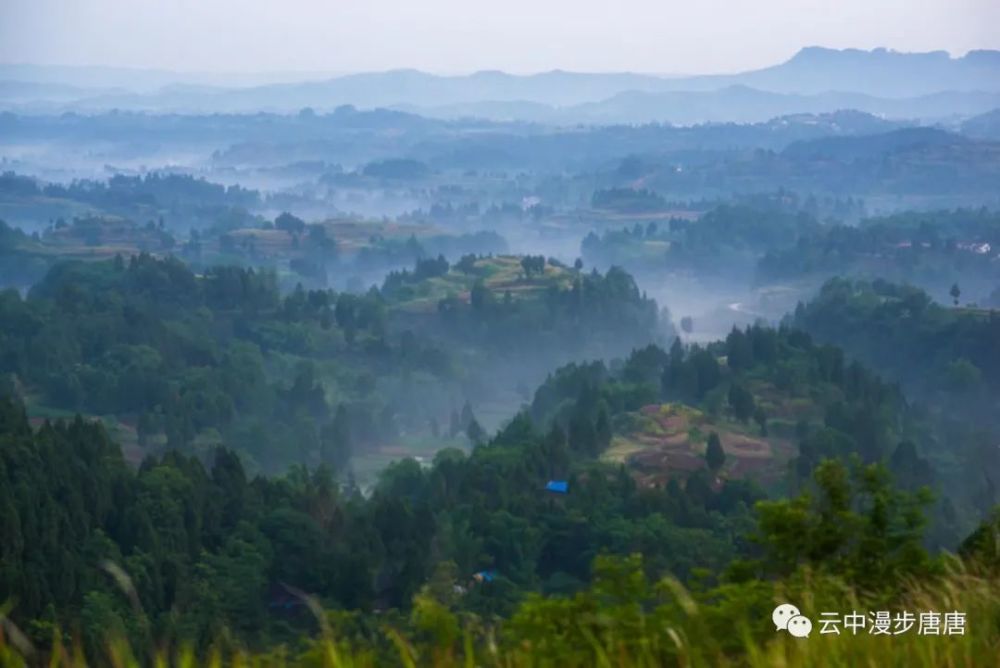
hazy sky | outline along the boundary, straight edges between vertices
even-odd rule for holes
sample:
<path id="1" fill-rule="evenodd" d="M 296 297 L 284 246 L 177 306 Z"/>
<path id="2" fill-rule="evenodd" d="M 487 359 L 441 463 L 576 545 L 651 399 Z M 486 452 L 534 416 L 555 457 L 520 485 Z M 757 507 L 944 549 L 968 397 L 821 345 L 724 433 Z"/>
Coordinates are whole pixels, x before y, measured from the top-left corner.
<path id="1" fill-rule="evenodd" d="M 973 48 L 1000 48 L 1000 0 L 519 0 L 82 0 L 0 0 L 0 62 L 128 66 L 197 71 L 317 71 L 344 72 L 408 67 L 438 72 L 466 72 L 483 68 L 527 72 L 555 69 L 684 73 L 736 71 L 772 64 L 786 58 L 805 45 L 872 48 L 878 45 L 905 51 L 945 49 L 958 56 Z"/>

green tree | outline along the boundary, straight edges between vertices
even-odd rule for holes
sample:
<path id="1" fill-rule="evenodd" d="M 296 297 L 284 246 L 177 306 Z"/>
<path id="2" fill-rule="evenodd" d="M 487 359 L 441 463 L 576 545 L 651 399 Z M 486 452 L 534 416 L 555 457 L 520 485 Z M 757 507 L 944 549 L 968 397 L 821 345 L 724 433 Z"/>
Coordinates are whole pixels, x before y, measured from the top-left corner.
<path id="1" fill-rule="evenodd" d="M 274 224 L 277 229 L 285 230 L 291 234 L 297 235 L 302 233 L 306 227 L 306 223 L 301 219 L 287 212 L 284 212 L 275 219 Z"/>
<path id="2" fill-rule="evenodd" d="M 493 302 L 493 296 L 491 292 L 486 286 L 482 279 L 478 279 L 471 288 L 470 293 L 470 303 L 473 309 L 477 311 L 482 311 Z"/>
<path id="3" fill-rule="evenodd" d="M 821 569 L 869 592 L 897 590 L 907 578 L 925 578 L 936 571 L 938 564 L 928 554 L 923 544 L 923 530 L 926 523 L 925 509 L 933 499 L 928 491 L 904 492 L 892 487 L 887 470 L 880 464 L 862 465 L 854 460 L 851 470 L 842 461 L 826 460 L 815 469 L 813 488 L 792 499 L 757 502 L 758 519 L 757 540 L 767 552 L 761 563 L 766 571 L 785 576 L 802 566 Z"/>
<path id="4" fill-rule="evenodd" d="M 748 336 L 742 331 L 734 327 L 726 339 L 727 363 L 730 368 L 737 371 L 748 369 L 753 365 L 753 351 L 752 344 Z"/>
<path id="5" fill-rule="evenodd" d="M 467 254 L 462 256 L 454 265 L 457 270 L 465 274 L 470 274 L 474 272 L 477 259 L 476 254 Z"/>
<path id="6" fill-rule="evenodd" d="M 474 444 L 481 444 L 487 439 L 487 433 L 474 417 L 470 419 L 470 420 L 466 429 L 466 433 L 470 441 Z"/>
<path id="7" fill-rule="evenodd" d="M 730 387 L 728 395 L 728 402 L 735 416 L 739 421 L 747 423 L 754 414 L 756 408 L 753 396 L 743 385 L 734 382 Z"/>
<path id="8" fill-rule="evenodd" d="M 958 392 L 970 392 L 979 388 L 982 384 L 982 371 L 974 364 L 963 357 L 948 363 L 945 369 L 945 379 L 948 386 Z"/>
<path id="9" fill-rule="evenodd" d="M 705 457 L 708 468 L 714 473 L 720 471 L 725 462 L 726 456 L 719 437 L 716 432 L 711 432 L 708 438 Z"/>
<path id="10" fill-rule="evenodd" d="M 763 407 L 758 405 L 754 413 L 753 418 L 760 430 L 760 435 L 765 437 L 768 436 L 767 415 Z"/>
<path id="11" fill-rule="evenodd" d="M 352 454 L 352 447 L 349 415 L 344 405 L 340 404 L 331 422 L 322 429 L 320 444 L 322 461 L 335 470 L 339 470 Z"/>
<path id="12" fill-rule="evenodd" d="M 595 432 L 597 443 L 597 447 L 602 451 L 610 446 L 612 438 L 612 429 L 610 413 L 606 404 L 602 401 L 595 422 Z"/>

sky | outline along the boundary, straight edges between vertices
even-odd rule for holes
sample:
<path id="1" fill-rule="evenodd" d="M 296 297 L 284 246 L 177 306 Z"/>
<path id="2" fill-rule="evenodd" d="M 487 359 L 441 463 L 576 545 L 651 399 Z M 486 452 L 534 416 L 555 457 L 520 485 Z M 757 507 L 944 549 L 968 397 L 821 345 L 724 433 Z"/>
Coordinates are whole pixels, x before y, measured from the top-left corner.
<path id="1" fill-rule="evenodd" d="M 770 65 L 785 60 L 803 46 L 872 48 L 882 46 L 902 51 L 946 50 L 957 56 L 976 48 L 1000 48 L 1000 0 L 493 0 L 108 0 L 0 0 L 0 62 L 147 68 L 197 72 L 351 72 L 411 68 L 440 73 L 462 73 L 485 69 L 524 73 L 561 69 L 579 71 L 628 71 L 670 74 L 734 72 Z"/>

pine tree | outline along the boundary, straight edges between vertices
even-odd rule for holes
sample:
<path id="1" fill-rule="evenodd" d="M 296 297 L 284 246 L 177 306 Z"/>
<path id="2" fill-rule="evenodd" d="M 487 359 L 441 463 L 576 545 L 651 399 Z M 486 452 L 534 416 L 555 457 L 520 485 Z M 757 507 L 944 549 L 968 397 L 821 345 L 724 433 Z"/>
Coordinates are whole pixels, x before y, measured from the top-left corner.
<path id="1" fill-rule="evenodd" d="M 755 408 L 755 404 L 753 396 L 746 388 L 737 383 L 733 383 L 730 387 L 728 395 L 728 401 L 736 418 L 740 421 L 746 423 L 754 414 Z"/>
<path id="2" fill-rule="evenodd" d="M 487 437 L 487 433 L 474 417 L 470 421 L 466 429 L 466 433 L 471 442 L 477 445 L 483 443 Z"/>
<path id="3" fill-rule="evenodd" d="M 724 464 L 726 456 L 719 437 L 717 433 L 713 432 L 709 435 L 705 457 L 708 468 L 714 473 L 718 472 Z"/>
<path id="4" fill-rule="evenodd" d="M 759 427 L 761 436 L 768 436 L 767 417 L 766 413 L 762 407 L 758 406 L 754 414 L 753 418 Z"/>
<path id="5" fill-rule="evenodd" d="M 349 417 L 345 408 L 342 403 L 338 408 L 333 419 L 322 431 L 320 448 L 322 461 L 335 470 L 339 469 L 350 457 L 352 453 L 352 445 L 350 436 Z"/>
<path id="6" fill-rule="evenodd" d="M 467 429 L 471 422 L 475 419 L 470 403 L 466 400 L 462 408 L 460 420 L 461 429 Z"/>
<path id="7" fill-rule="evenodd" d="M 598 449 L 603 450 L 610 446 L 612 438 L 612 430 L 609 412 L 606 404 L 602 400 L 595 424 L 595 429 Z"/>

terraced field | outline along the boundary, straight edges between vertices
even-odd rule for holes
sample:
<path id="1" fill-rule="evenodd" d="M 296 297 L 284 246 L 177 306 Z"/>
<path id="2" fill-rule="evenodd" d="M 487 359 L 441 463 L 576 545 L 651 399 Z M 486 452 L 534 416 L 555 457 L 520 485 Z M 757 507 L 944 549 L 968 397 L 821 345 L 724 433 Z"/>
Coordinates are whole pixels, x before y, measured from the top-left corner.
<path id="1" fill-rule="evenodd" d="M 397 304 L 399 310 L 416 313 L 427 312 L 436 309 L 439 301 L 448 297 L 456 298 L 465 303 L 469 303 L 471 289 L 481 278 L 486 286 L 499 300 L 509 293 L 512 299 L 530 299 L 551 287 L 568 288 L 572 283 L 574 272 L 570 269 L 546 264 L 544 274 L 527 277 L 521 265 L 521 256 L 495 256 L 477 259 L 472 271 L 464 272 L 453 267 L 445 275 L 427 279 L 413 286 L 413 295 Z"/>
<path id="2" fill-rule="evenodd" d="M 792 441 L 782 436 L 760 436 L 755 425 L 746 425 L 713 417 L 695 408 L 675 403 L 649 405 L 619 418 L 611 446 L 604 454 L 604 460 L 626 464 L 640 483 L 649 485 L 660 484 L 675 476 L 682 477 L 705 466 L 704 455 L 709 434 L 715 432 L 719 437 L 727 457 L 719 477 L 740 479 L 747 478 L 765 483 L 775 481 L 783 474 L 787 461 L 796 453 Z"/>
<path id="3" fill-rule="evenodd" d="M 356 252 L 363 248 L 371 245 L 371 238 L 407 240 L 412 236 L 418 239 L 444 234 L 444 231 L 431 225 L 405 224 L 390 222 L 359 220 L 351 218 L 343 218 L 327 221 L 322 224 L 330 238 L 336 239 L 339 250 L 349 252 Z"/>

